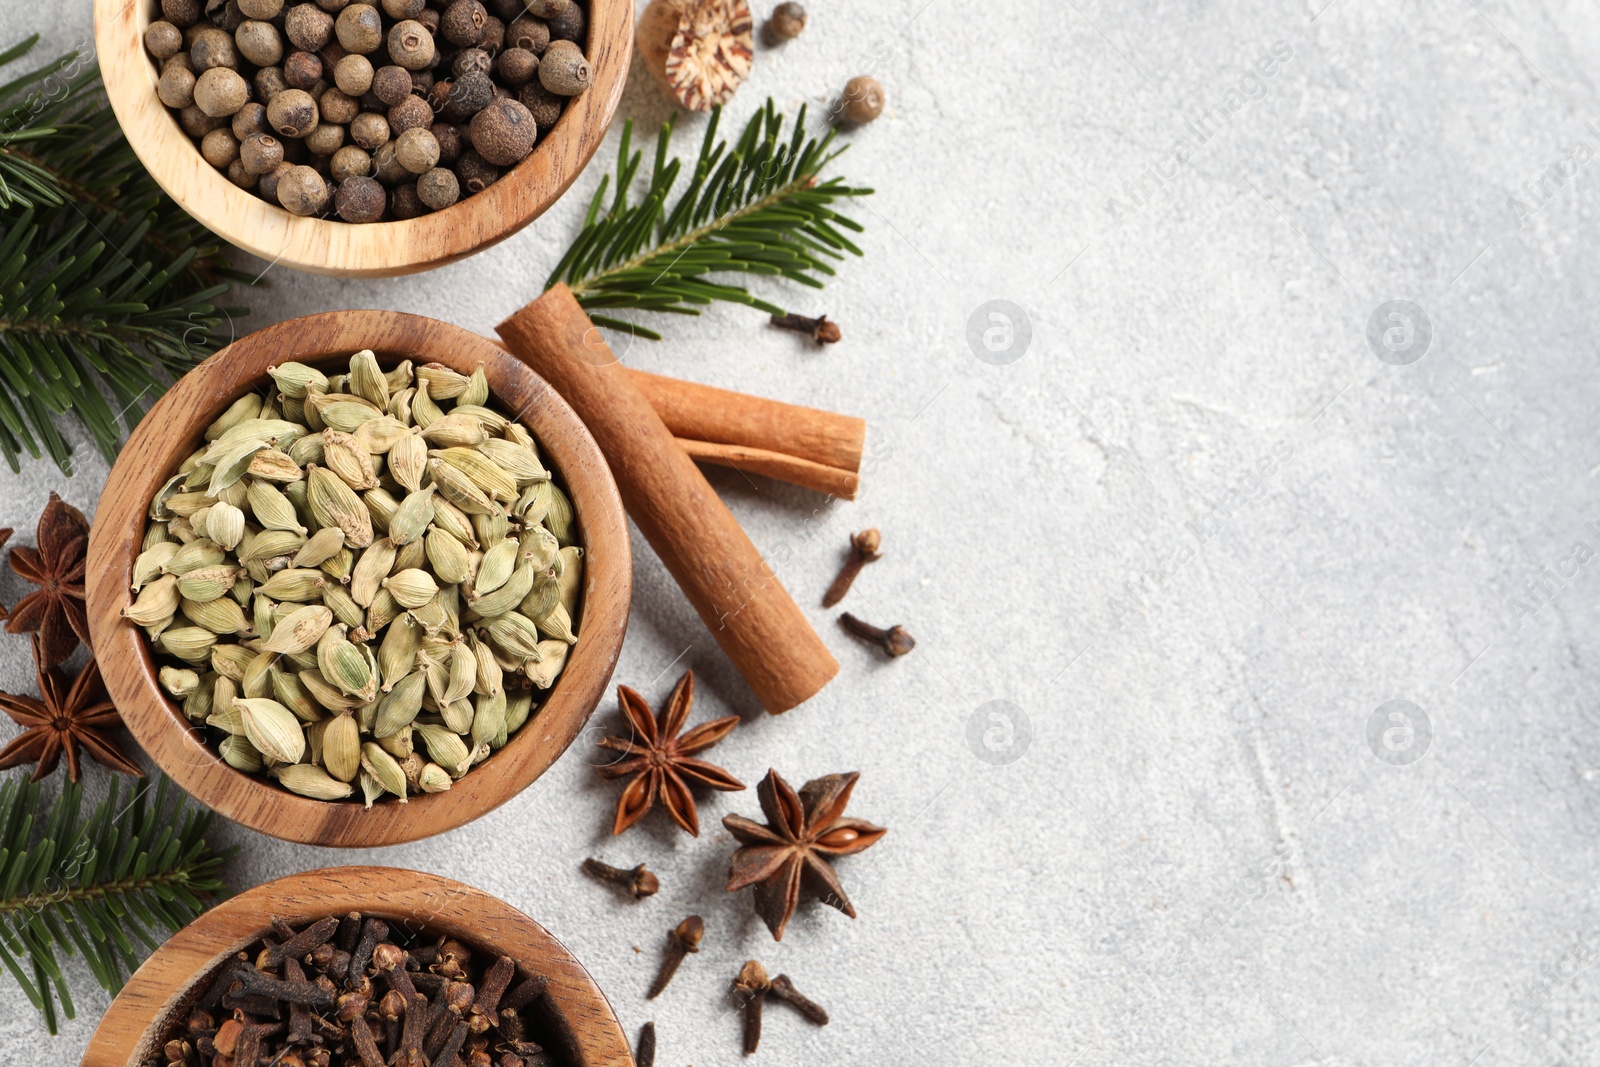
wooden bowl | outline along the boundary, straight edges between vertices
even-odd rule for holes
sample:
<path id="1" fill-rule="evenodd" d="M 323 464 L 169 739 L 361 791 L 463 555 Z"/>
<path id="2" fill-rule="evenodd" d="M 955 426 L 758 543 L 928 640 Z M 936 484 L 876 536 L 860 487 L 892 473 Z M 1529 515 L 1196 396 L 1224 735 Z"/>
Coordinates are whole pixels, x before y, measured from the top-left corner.
<path id="1" fill-rule="evenodd" d="M 258 257 L 313 273 L 347 276 L 388 276 L 427 270 L 472 254 L 515 233 L 546 210 L 567 189 L 600 145 L 620 99 L 632 54 L 634 0 L 589 0 L 589 39 L 584 50 L 594 72 L 591 87 L 570 101 L 554 128 L 542 137 L 530 156 L 487 189 L 448 208 L 410 220 L 363 224 L 296 216 L 236 186 L 201 157 L 199 149 L 156 95 L 157 68 L 143 47 L 143 35 L 159 8 L 157 0 L 94 0 L 96 46 L 104 84 L 120 126 L 144 166 L 169 195 L 215 234 Z"/>
<path id="2" fill-rule="evenodd" d="M 204 990 L 208 976 L 228 957 L 272 932 L 269 923 L 274 915 L 296 926 L 329 915 L 358 911 L 405 925 L 455 937 L 469 946 L 496 950 L 516 960 L 520 975 L 542 974 L 549 982 L 540 1002 L 545 1032 L 555 1037 L 550 1049 L 574 1067 L 632 1067 L 634 1061 L 626 1038 L 609 1003 L 580 962 L 548 931 L 518 910 L 481 890 L 435 875 L 384 867 L 340 867 L 293 875 L 255 887 L 216 906 L 168 939 L 129 979 L 100 1022 L 83 1057 L 82 1067 L 139 1067 L 158 1039 L 162 1024 L 179 1012 L 186 1013 Z"/>
<path id="3" fill-rule="evenodd" d="M 335 847 L 371 847 L 413 840 L 460 826 L 509 800 L 547 770 L 577 736 L 608 686 L 626 628 L 631 594 L 630 543 L 624 512 L 609 466 L 574 411 L 535 373 L 482 336 L 435 320 L 394 312 L 357 311 L 320 314 L 280 323 L 236 341 L 184 376 L 147 414 L 121 451 L 98 503 L 89 544 L 87 604 L 92 643 L 109 692 L 130 732 L 160 768 L 199 801 L 233 821 L 285 840 Z M 130 601 L 131 566 L 141 547 L 149 503 L 165 480 L 202 441 L 204 430 L 236 398 L 268 381 L 267 367 L 292 360 L 315 364 L 342 361 L 366 347 L 385 359 L 409 357 L 446 364 L 466 374 L 482 363 L 495 400 L 533 433 L 574 504 L 584 555 L 584 584 L 576 628 L 580 638 L 542 706 L 503 747 L 444 792 L 414 796 L 405 805 L 389 799 L 366 810 L 360 802 L 314 800 L 288 792 L 270 780 L 231 769 L 160 688 L 144 630 L 119 616 Z"/>

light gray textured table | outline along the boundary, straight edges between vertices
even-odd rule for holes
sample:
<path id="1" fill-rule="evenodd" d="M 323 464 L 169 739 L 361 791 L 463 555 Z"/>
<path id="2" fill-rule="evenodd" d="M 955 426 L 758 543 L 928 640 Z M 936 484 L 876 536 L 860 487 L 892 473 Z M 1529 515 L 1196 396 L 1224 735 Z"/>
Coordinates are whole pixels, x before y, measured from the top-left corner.
<path id="1" fill-rule="evenodd" d="M 756 808 L 753 793 L 708 796 L 698 842 L 653 819 L 620 841 L 606 835 L 615 795 L 575 749 L 533 788 L 489 817 L 434 841 L 359 855 L 300 848 L 228 827 L 217 836 L 245 847 L 228 876 L 238 888 L 316 865 L 374 861 L 444 873 L 493 891 L 548 925 L 589 966 L 630 1031 L 654 1017 L 664 1064 L 738 1062 L 727 983 L 747 956 L 788 973 L 834 1013 L 824 1031 L 773 1009 L 760 1059 L 769 1063 L 1339 1064 L 1594 1064 L 1600 1057 L 1594 954 L 1600 949 L 1600 686 L 1594 674 L 1600 563 L 1575 559 L 1600 548 L 1594 276 L 1600 13 L 1576 0 L 1018 2 L 976 9 L 949 0 L 811 1 L 812 28 L 781 52 L 764 52 L 732 110 L 740 120 L 765 99 L 822 106 L 851 74 L 874 71 L 890 92 L 885 117 L 856 136 L 840 170 L 880 191 L 861 207 L 867 254 L 824 293 L 781 291 L 796 310 L 837 317 L 847 341 L 820 353 L 738 308 L 672 324 L 671 340 L 628 347 L 630 365 L 869 417 L 872 464 L 860 502 L 840 505 L 779 485 L 712 476 L 840 656 L 842 676 L 810 704 L 780 719 L 763 716 L 646 546 L 636 539 L 636 598 L 617 678 L 659 698 L 685 665 L 701 676 L 701 713 L 747 717 L 715 755 L 751 784 L 772 764 L 793 779 L 860 768 L 854 812 L 892 828 L 881 846 L 840 866 L 861 918 L 809 906 L 775 946 L 743 897 L 720 893 L 730 842 L 717 820 Z M 518 237 L 469 262 L 408 280 L 343 282 L 269 271 L 248 326 L 347 306 L 410 309 L 485 331 L 540 287 L 602 171 L 592 167 L 567 200 Z M 887 552 L 846 606 L 917 634 L 917 653 L 889 665 L 841 637 L 816 603 L 850 530 L 878 524 Z M 107 998 L 86 991 L 77 1020 L 51 1041 L 0 976 L 0 1064 L 74 1064 Z M 0 522 L 28 530 L 49 487 L 91 511 L 106 468 L 89 454 L 72 481 L 40 463 L 4 480 Z M 51 52 L 89 39 L 89 3 L 2 2 L 11 37 L 37 27 Z M 707 917 L 707 946 L 659 1002 L 643 1000 L 664 931 L 691 910 Z M 659 869 L 665 889 L 643 905 L 624 904 L 577 873 L 587 854 Z M 651 131 L 668 108 L 638 67 L 621 109 Z M 22 651 L 6 644 L 0 687 L 32 686 Z M 1023 321 L 987 318 L 991 299 L 1021 308 Z"/>

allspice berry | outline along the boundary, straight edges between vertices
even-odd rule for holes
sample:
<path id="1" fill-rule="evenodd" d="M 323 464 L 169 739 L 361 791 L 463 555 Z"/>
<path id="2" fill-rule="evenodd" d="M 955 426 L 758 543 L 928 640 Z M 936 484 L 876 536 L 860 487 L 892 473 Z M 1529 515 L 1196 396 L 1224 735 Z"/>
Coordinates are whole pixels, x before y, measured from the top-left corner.
<path id="1" fill-rule="evenodd" d="M 523 16 L 515 19 L 507 28 L 505 35 L 505 42 L 508 47 L 525 49 L 539 55 L 543 53 L 550 43 L 551 36 L 548 24 L 540 20 L 527 16 Z"/>
<path id="2" fill-rule="evenodd" d="M 408 129 L 431 126 L 434 116 L 432 108 L 420 96 L 409 96 L 387 110 L 387 117 L 392 136 L 397 137 Z"/>
<path id="3" fill-rule="evenodd" d="M 529 154 L 535 141 L 537 129 L 535 121 L 529 109 L 516 100 L 496 100 L 473 117 L 469 129 L 469 135 L 476 152 L 492 165 L 503 167 L 515 165 Z"/>
<path id="4" fill-rule="evenodd" d="M 183 48 L 183 33 L 178 27 L 168 21 L 155 21 L 150 24 L 144 35 L 144 44 L 148 52 L 157 60 L 164 60 L 178 53 Z"/>
<path id="5" fill-rule="evenodd" d="M 372 173 L 375 178 L 386 185 L 395 185 L 410 181 L 413 175 L 400 164 L 397 158 L 395 143 L 391 141 L 381 146 L 372 153 Z"/>
<path id="6" fill-rule="evenodd" d="M 773 11 L 767 25 L 768 34 L 773 40 L 784 41 L 796 38 L 805 30 L 807 23 L 807 12 L 800 3 L 792 2 L 779 3 Z"/>
<path id="7" fill-rule="evenodd" d="M 551 41 L 540 59 L 537 72 L 541 84 L 549 91 L 561 96 L 574 96 L 585 90 L 592 81 L 592 70 L 582 51 L 575 42 L 563 40 Z"/>
<path id="8" fill-rule="evenodd" d="M 294 164 L 284 161 L 271 170 L 258 177 L 256 189 L 262 197 L 272 203 L 278 203 L 277 189 L 281 178 L 294 169 Z"/>
<path id="9" fill-rule="evenodd" d="M 224 119 L 208 115 L 198 107 L 192 104 L 179 111 L 179 124 L 187 135 L 196 140 L 203 138 L 209 132 L 227 124 Z"/>
<path id="10" fill-rule="evenodd" d="M 335 65 L 333 73 L 333 80 L 338 89 L 349 96 L 358 98 L 368 92 L 372 85 L 375 71 L 370 60 L 364 55 L 351 54 L 340 59 Z"/>
<path id="11" fill-rule="evenodd" d="M 275 95 L 267 104 L 267 120 L 274 130 L 285 136 L 303 138 L 315 129 L 319 122 L 319 113 L 316 101 L 308 92 L 298 89 L 287 89 Z"/>
<path id="12" fill-rule="evenodd" d="M 283 8 L 283 0 L 236 0 L 240 10 L 248 19 L 269 20 L 278 16 Z"/>
<path id="13" fill-rule="evenodd" d="M 397 23 L 390 29 L 388 37 L 388 48 L 391 57 L 396 64 L 410 71 L 422 70 L 431 64 L 435 55 L 435 45 L 432 35 L 420 21 L 406 20 Z"/>
<path id="14" fill-rule="evenodd" d="M 253 188 L 257 183 L 257 176 L 249 174 L 244 168 L 242 162 L 238 159 L 234 159 L 226 168 L 225 172 L 229 181 L 239 187 L 245 189 Z"/>
<path id="15" fill-rule="evenodd" d="M 439 165 L 448 167 L 455 163 L 463 149 L 463 138 L 459 128 L 454 125 L 442 122 L 433 124 L 430 129 L 439 147 Z"/>
<path id="16" fill-rule="evenodd" d="M 220 67 L 236 69 L 240 62 L 233 36 L 217 28 L 204 28 L 195 33 L 188 49 L 193 70 L 198 74 L 210 69 Z"/>
<path id="17" fill-rule="evenodd" d="M 224 67 L 214 67 L 200 74 L 193 88 L 194 104 L 209 116 L 220 118 L 231 116 L 248 101 L 249 87 L 242 76 L 235 71 Z"/>
<path id="18" fill-rule="evenodd" d="M 488 18 L 488 12 L 479 0 L 452 0 L 441 14 L 439 32 L 450 43 L 463 47 L 473 47 L 480 41 L 484 24 Z"/>
<path id="19" fill-rule="evenodd" d="M 413 84 L 410 72 L 397 65 L 389 65 L 378 68 L 374 74 L 370 92 L 386 105 L 392 106 L 412 94 Z"/>
<path id="20" fill-rule="evenodd" d="M 350 124 L 349 130 L 352 142 L 369 152 L 373 151 L 389 141 L 391 132 L 388 121 L 384 115 L 374 112 L 364 112 L 356 117 Z"/>
<path id="21" fill-rule="evenodd" d="M 355 177 L 365 177 L 371 173 L 372 163 L 369 153 L 356 145 L 348 145 L 339 149 L 332 155 L 329 165 L 331 178 L 336 182 L 342 182 Z"/>
<path id="22" fill-rule="evenodd" d="M 844 122 L 854 125 L 859 125 L 872 122 L 882 113 L 885 99 L 883 88 L 877 80 L 869 76 L 857 76 L 848 82 L 840 101 L 840 115 Z"/>
<path id="23" fill-rule="evenodd" d="M 384 37 L 381 16 L 377 8 L 365 3 L 348 5 L 338 16 L 335 27 L 335 32 L 341 46 L 351 53 L 365 54 L 377 51 L 383 43 Z"/>
<path id="24" fill-rule="evenodd" d="M 510 48 L 501 52 L 495 59 L 495 72 L 503 83 L 514 88 L 523 85 L 536 75 L 540 58 L 530 50 L 521 48 Z"/>
<path id="25" fill-rule="evenodd" d="M 331 123 L 340 125 L 349 124 L 360 112 L 359 101 L 335 88 L 328 88 L 318 99 L 320 120 L 324 123 Z"/>
<path id="26" fill-rule="evenodd" d="M 459 177 L 461 186 L 469 195 L 481 192 L 500 178 L 500 170 L 488 162 L 476 150 L 470 150 L 463 153 L 456 165 L 455 169 Z"/>
<path id="27" fill-rule="evenodd" d="M 275 170 L 284 157 L 283 143 L 269 133 L 261 133 L 250 136 L 239 145 L 239 156 L 246 171 L 254 175 L 260 175 Z"/>
<path id="28" fill-rule="evenodd" d="M 371 177 L 352 177 L 338 184 L 334 198 L 335 210 L 343 221 L 351 223 L 374 222 L 382 215 L 386 205 L 387 196 L 382 185 Z"/>
<path id="29" fill-rule="evenodd" d="M 429 129 L 419 127 L 406 130 L 397 138 L 395 144 L 397 161 L 413 174 L 422 174 L 434 168 L 439 158 L 439 144 Z"/>
<path id="30" fill-rule="evenodd" d="M 252 80 L 257 99 L 264 102 L 269 100 L 279 92 L 290 87 L 281 67 L 266 67 L 257 71 Z"/>
<path id="31" fill-rule="evenodd" d="M 498 53 L 504 46 L 505 22 L 490 15 L 486 20 L 482 29 L 478 47 L 493 55 Z"/>
<path id="32" fill-rule="evenodd" d="M 406 183 L 395 187 L 390 194 L 390 209 L 396 219 L 406 220 L 422 216 L 427 213 L 427 207 L 421 201 L 414 183 Z"/>
<path id="33" fill-rule="evenodd" d="M 178 27 L 183 28 L 193 25 L 199 20 L 203 12 L 201 0 L 161 0 L 162 18 Z"/>
<path id="34" fill-rule="evenodd" d="M 319 213 L 327 207 L 330 198 L 327 185 L 322 176 L 310 166 L 300 165 L 292 168 L 280 177 L 276 187 L 277 199 L 284 209 L 297 216 L 311 216 Z"/>
<path id="35" fill-rule="evenodd" d="M 315 156 L 330 156 L 343 146 L 345 138 L 345 127 L 328 122 L 320 122 L 317 128 L 309 133 L 303 140 L 307 148 Z"/>
<path id="36" fill-rule="evenodd" d="M 181 63 L 170 63 L 163 70 L 157 84 L 157 96 L 166 107 L 180 109 L 192 106 L 194 102 L 194 91 L 197 80 L 195 75 Z"/>
<path id="37" fill-rule="evenodd" d="M 454 76 L 459 77 L 469 72 L 489 73 L 495 62 L 488 52 L 480 48 L 464 48 L 452 58 L 451 71 Z"/>
<path id="38" fill-rule="evenodd" d="M 203 158 L 214 167 L 224 170 L 240 156 L 240 143 L 228 128 L 220 128 L 207 133 L 200 143 L 200 150 Z"/>
<path id="39" fill-rule="evenodd" d="M 312 3 L 300 3 L 289 9 L 285 17 L 285 33 L 296 48 L 315 53 L 328 43 L 334 33 L 334 18 Z"/>
<path id="40" fill-rule="evenodd" d="M 242 106 L 232 117 L 230 127 L 236 138 L 243 142 L 255 134 L 267 132 L 269 128 L 267 123 L 265 106 L 258 102 L 252 101 Z"/>
<path id="41" fill-rule="evenodd" d="M 419 176 L 416 185 L 416 191 L 420 200 L 432 210 L 441 210 L 454 204 L 460 198 L 460 185 L 457 175 L 447 167 L 436 167 Z"/>
<path id="42" fill-rule="evenodd" d="M 234 33 L 234 39 L 239 52 L 247 61 L 258 66 L 273 66 L 283 58 L 283 41 L 278 29 L 268 21 L 253 21 L 243 22 Z"/>
<path id="43" fill-rule="evenodd" d="M 518 100 L 531 111 L 539 130 L 548 131 L 558 120 L 562 112 L 566 99 L 545 89 L 537 80 L 532 80 L 521 87 L 518 93 Z"/>
<path id="44" fill-rule="evenodd" d="M 440 117 L 450 123 L 464 123 L 490 104 L 494 97 L 494 84 L 487 73 L 469 71 L 451 82 L 435 84 L 435 95 L 443 86 L 444 94 L 442 100 L 436 95 Z"/>
<path id="45" fill-rule="evenodd" d="M 384 12 L 392 18 L 400 20 L 413 19 L 422 12 L 425 6 L 425 0 L 381 0 Z"/>
<path id="46" fill-rule="evenodd" d="M 311 52 L 302 51 L 291 53 L 283 62 L 283 77 L 288 87 L 310 91 L 323 76 L 323 62 L 318 54 Z"/>
<path id="47" fill-rule="evenodd" d="M 584 8 L 573 2 L 564 13 L 550 18 L 547 23 L 552 40 L 564 40 L 582 44 L 586 38 L 586 20 Z"/>

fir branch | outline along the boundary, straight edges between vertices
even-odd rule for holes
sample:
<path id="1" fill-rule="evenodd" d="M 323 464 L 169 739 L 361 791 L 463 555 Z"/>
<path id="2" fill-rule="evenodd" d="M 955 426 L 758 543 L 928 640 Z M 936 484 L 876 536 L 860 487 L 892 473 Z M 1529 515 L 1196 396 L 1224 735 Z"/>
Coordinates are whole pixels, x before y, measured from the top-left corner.
<path id="1" fill-rule="evenodd" d="M 81 817 L 82 786 L 69 783 L 47 812 L 40 813 L 40 786 L 14 776 L 0 785 L 0 962 L 42 1015 L 51 1034 L 58 1030 L 57 999 L 66 1018 L 73 1018 L 75 1010 L 56 951 L 83 955 L 98 984 L 113 994 L 164 932 L 178 929 L 203 911 L 202 897 L 225 889 L 217 873 L 233 850 L 214 851 L 202 837 L 214 816 L 175 793 L 164 777 L 157 786 L 139 782 L 125 803 L 113 778 L 108 796 L 86 819 Z"/>
<path id="2" fill-rule="evenodd" d="M 213 236 L 166 197 L 140 164 L 120 132 L 91 63 L 82 71 L 80 58 L 70 54 L 0 86 L 0 452 L 15 471 L 22 455 L 47 455 L 70 474 L 72 449 L 57 422 L 68 414 L 87 430 L 98 450 L 110 460 L 122 432 L 138 420 L 141 402 L 231 337 L 231 319 L 244 310 L 217 306 L 240 275 L 226 267 Z M 0 54 L 0 68 L 29 54 L 37 35 Z"/>
<path id="3" fill-rule="evenodd" d="M 777 315 L 784 310 L 739 285 L 711 280 L 708 275 L 723 273 L 780 276 L 818 289 L 835 271 L 830 262 L 861 251 L 842 231 L 862 232 L 859 224 L 833 209 L 840 199 L 871 194 L 871 189 L 848 186 L 841 178 L 820 179 L 818 174 L 844 150 L 832 150 L 833 130 L 821 138 L 805 137 L 805 107 L 800 110 L 789 138 L 781 137 L 785 120 L 770 101 L 749 123 L 733 148 L 716 137 L 722 109 L 714 109 L 686 188 L 673 200 L 673 190 L 684 168 L 684 160 L 666 158 L 675 119 L 662 125 L 651 172 L 639 201 L 630 203 L 629 193 L 642 163 L 642 152 L 631 152 L 632 120 L 624 125 L 616 173 L 603 178 L 589 207 L 583 230 L 549 277 L 547 287 L 564 281 L 598 324 L 653 339 L 661 334 L 640 325 L 593 311 L 619 309 L 698 315 L 698 307 L 721 301 L 744 304 Z M 614 188 L 612 203 L 601 215 L 608 188 Z"/>

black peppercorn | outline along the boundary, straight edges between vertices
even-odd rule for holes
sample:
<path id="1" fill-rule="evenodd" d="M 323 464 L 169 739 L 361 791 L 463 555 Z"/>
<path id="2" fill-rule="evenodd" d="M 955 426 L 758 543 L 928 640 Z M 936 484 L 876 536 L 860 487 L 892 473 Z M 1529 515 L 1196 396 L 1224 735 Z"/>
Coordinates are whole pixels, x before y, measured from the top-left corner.
<path id="1" fill-rule="evenodd" d="M 469 195 L 481 192 L 500 178 L 500 170 L 485 160 L 477 151 L 469 150 L 462 154 L 455 167 L 461 186 Z"/>
<path id="2" fill-rule="evenodd" d="M 297 51 L 287 56 L 283 64 L 283 77 L 288 87 L 309 91 L 323 76 L 323 61 L 315 52 Z"/>
<path id="3" fill-rule="evenodd" d="M 382 66 L 374 72 L 371 90 L 376 97 L 387 105 L 392 106 L 411 94 L 413 85 L 410 72 L 396 65 Z"/>
<path id="4" fill-rule="evenodd" d="M 313 4 L 301 3 L 289 9 L 285 17 L 285 33 L 296 48 L 312 52 L 320 50 L 332 37 L 334 29 L 334 18 Z"/>
<path id="5" fill-rule="evenodd" d="M 483 26 L 488 17 L 488 12 L 479 0 L 453 0 L 441 15 L 439 33 L 450 43 L 463 47 L 473 47 L 480 41 Z"/>
<path id="6" fill-rule="evenodd" d="M 549 19 L 548 24 L 552 40 L 565 40 L 582 44 L 586 36 L 586 19 L 582 7 L 574 3 L 562 14 Z"/>
<path id="7" fill-rule="evenodd" d="M 495 62 L 495 72 L 503 83 L 513 88 L 523 85 L 535 76 L 540 58 L 530 50 L 521 48 L 510 48 L 500 53 Z"/>
<path id="8" fill-rule="evenodd" d="M 533 115 L 538 129 L 542 131 L 549 130 L 560 118 L 566 99 L 548 91 L 535 79 L 523 85 L 518 92 L 518 99 Z"/>
<path id="9" fill-rule="evenodd" d="M 420 200 L 432 210 L 442 210 L 458 201 L 460 194 L 460 187 L 457 175 L 447 167 L 436 167 L 419 176 L 416 185 L 416 193 Z"/>
<path id="10" fill-rule="evenodd" d="M 452 74 L 458 77 L 469 72 L 489 73 L 494 62 L 486 51 L 479 48 L 466 48 L 457 53 L 452 61 L 451 68 Z"/>
<path id="11" fill-rule="evenodd" d="M 551 40 L 550 27 L 543 21 L 527 15 L 516 19 L 509 25 L 505 33 L 505 44 L 510 47 L 527 49 L 538 55 L 544 52 Z"/>
<path id="12" fill-rule="evenodd" d="M 339 184 L 334 197 L 335 210 L 344 221 L 352 223 L 374 222 L 381 216 L 387 203 L 387 196 L 382 184 L 369 177 L 352 177 Z"/>
<path id="13" fill-rule="evenodd" d="M 469 71 L 451 83 L 438 83 L 449 88 L 439 107 L 439 115 L 445 121 L 453 123 L 464 123 L 488 106 L 493 99 L 493 82 L 487 73 Z"/>
<path id="14" fill-rule="evenodd" d="M 247 138 L 240 146 L 239 155 L 245 170 L 252 175 L 260 175 L 275 170 L 284 158 L 282 142 L 270 134 L 260 133 Z"/>
<path id="15" fill-rule="evenodd" d="M 183 35 L 181 30 L 172 23 L 164 21 L 154 21 L 147 29 L 144 36 L 144 43 L 148 52 L 157 60 L 164 60 L 178 53 L 183 48 Z"/>
<path id="16" fill-rule="evenodd" d="M 428 209 L 421 201 L 414 183 L 408 183 L 397 186 L 390 193 L 390 206 L 395 218 L 403 220 L 415 218 L 427 213 Z"/>
<path id="17" fill-rule="evenodd" d="M 388 109 L 387 116 L 392 136 L 397 136 L 409 129 L 430 126 L 434 118 L 433 110 L 426 101 L 416 96 L 409 96 Z"/>
<path id="18" fill-rule="evenodd" d="M 511 166 L 525 158 L 532 149 L 536 136 L 536 123 L 529 109 L 516 100 L 498 100 L 474 115 L 469 128 L 469 136 L 476 152 L 491 164 L 502 167 Z"/>
<path id="19" fill-rule="evenodd" d="M 202 14 L 202 6 L 200 0 L 162 0 L 161 9 L 164 19 L 180 28 L 191 26 L 199 20 Z"/>
<path id="20" fill-rule="evenodd" d="M 311 166 L 302 165 L 293 167 L 278 179 L 276 191 L 280 205 L 294 215 L 308 216 L 320 213 L 328 205 L 329 195 L 327 185 L 323 177 Z"/>

